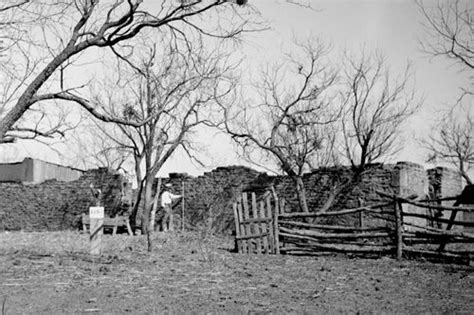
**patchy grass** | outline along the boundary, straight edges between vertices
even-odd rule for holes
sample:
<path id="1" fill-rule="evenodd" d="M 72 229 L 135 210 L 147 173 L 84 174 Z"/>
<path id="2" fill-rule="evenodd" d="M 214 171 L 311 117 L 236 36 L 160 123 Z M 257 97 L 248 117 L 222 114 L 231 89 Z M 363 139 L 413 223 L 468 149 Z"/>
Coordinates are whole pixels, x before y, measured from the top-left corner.
<path id="1" fill-rule="evenodd" d="M 232 240 L 192 233 L 155 233 L 155 252 L 146 253 L 146 240 L 143 236 L 104 235 L 104 254 L 98 258 L 89 255 L 88 235 L 71 232 L 37 233 L 0 233 L 0 302 L 3 306 L 3 314 L 86 313 L 114 314 L 119 313 L 147 314 L 160 313 L 246 313 L 250 312 L 275 313 L 454 313 L 471 313 L 474 308 L 474 275 L 472 267 L 409 261 L 398 262 L 391 259 L 349 259 L 343 256 L 305 257 L 283 256 L 252 256 L 230 253 L 228 249 L 233 246 Z"/>

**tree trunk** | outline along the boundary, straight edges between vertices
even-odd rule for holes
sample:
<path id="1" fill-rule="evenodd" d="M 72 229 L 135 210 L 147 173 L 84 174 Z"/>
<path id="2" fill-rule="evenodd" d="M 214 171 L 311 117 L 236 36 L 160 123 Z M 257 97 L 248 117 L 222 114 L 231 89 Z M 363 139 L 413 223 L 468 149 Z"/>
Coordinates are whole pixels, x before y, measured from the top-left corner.
<path id="1" fill-rule="evenodd" d="M 147 178 L 145 184 L 144 204 L 144 208 L 142 220 L 141 224 L 142 234 L 147 234 L 148 251 L 151 252 L 153 248 L 152 237 L 152 232 L 153 232 L 150 228 L 150 217 L 152 205 L 152 197 L 151 199 L 152 194 L 152 190 L 153 178 Z"/>
<path id="2" fill-rule="evenodd" d="M 308 213 L 309 211 L 307 203 L 306 194 L 306 192 L 303 181 L 301 176 L 296 176 L 294 178 L 298 200 L 301 211 L 304 212 Z"/>
<path id="3" fill-rule="evenodd" d="M 139 207 L 143 190 L 143 183 L 140 183 L 138 189 L 137 194 L 132 212 L 130 216 L 130 223 L 133 229 L 135 230 L 137 226 L 137 219 Z"/>
<path id="4" fill-rule="evenodd" d="M 357 167 L 353 169 L 353 170 L 349 178 L 342 182 L 336 183 L 331 190 L 328 198 L 323 205 L 318 211 L 318 213 L 325 213 L 335 205 L 338 200 L 340 196 L 351 192 L 353 187 L 355 187 L 359 182 L 364 169 L 363 167 Z"/>
<path id="5" fill-rule="evenodd" d="M 51 76 L 58 67 L 71 57 L 77 53 L 74 49 L 74 41 L 71 41 L 61 52 L 48 63 L 45 67 L 34 79 L 27 87 L 20 97 L 19 96 L 17 103 L 5 115 L 0 121 L 0 143 L 7 141 L 6 134 L 13 126 L 24 114 L 30 107 L 33 103 L 33 100 L 37 92 Z"/>
<path id="6" fill-rule="evenodd" d="M 158 181 L 156 189 L 156 192 L 153 200 L 153 204 L 151 212 L 150 226 L 150 230 L 155 231 L 155 227 L 156 213 L 158 206 L 159 197 L 161 188 L 161 178 L 159 178 Z"/>

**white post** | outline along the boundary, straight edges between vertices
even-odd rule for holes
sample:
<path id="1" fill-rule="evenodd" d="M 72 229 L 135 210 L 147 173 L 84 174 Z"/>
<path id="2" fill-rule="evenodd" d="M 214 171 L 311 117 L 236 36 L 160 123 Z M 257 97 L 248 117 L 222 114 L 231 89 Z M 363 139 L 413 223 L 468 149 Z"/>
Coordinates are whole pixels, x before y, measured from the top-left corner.
<path id="1" fill-rule="evenodd" d="M 104 214 L 104 207 L 89 207 L 90 225 L 90 253 L 93 255 L 100 255 L 102 252 L 102 246 L 101 241 L 103 232 Z"/>

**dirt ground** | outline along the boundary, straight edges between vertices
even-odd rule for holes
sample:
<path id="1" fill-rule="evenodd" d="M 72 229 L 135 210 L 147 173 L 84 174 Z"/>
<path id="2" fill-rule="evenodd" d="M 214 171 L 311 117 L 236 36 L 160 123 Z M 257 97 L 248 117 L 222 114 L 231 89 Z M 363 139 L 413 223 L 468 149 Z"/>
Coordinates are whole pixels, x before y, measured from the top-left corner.
<path id="1" fill-rule="evenodd" d="M 468 314 L 474 312 L 474 267 L 437 264 L 419 261 L 397 261 L 389 258 L 373 259 L 352 259 L 342 256 L 305 257 L 285 256 L 249 256 L 228 252 L 233 242 L 220 238 L 212 238 L 190 233 L 173 235 L 161 233 L 155 235 L 155 251 L 150 254 L 145 251 L 145 238 L 137 237 L 104 235 L 104 255 L 95 258 L 88 254 L 88 236 L 74 232 L 42 233 L 15 233 L 0 233 L 0 300 L 3 314 L 80 314 L 85 313 L 108 314 L 126 313 L 141 314 L 182 313 L 304 313 L 360 313 L 364 314 L 397 313 L 409 314 L 422 313 L 445 313 Z"/>

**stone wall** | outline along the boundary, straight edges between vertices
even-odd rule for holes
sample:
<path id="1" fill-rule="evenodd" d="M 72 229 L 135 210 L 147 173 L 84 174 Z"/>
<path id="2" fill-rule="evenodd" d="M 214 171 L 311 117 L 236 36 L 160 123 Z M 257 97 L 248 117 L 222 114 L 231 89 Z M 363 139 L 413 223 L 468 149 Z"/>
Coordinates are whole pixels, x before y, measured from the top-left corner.
<path id="1" fill-rule="evenodd" d="M 387 193 L 395 193 L 397 188 L 393 181 L 394 165 L 372 164 L 363 173 L 360 178 L 355 184 L 351 183 L 340 192 L 337 197 L 331 210 L 337 210 L 357 207 L 366 204 L 380 203 L 383 199 L 376 191 L 383 191 Z M 307 190 L 307 200 L 309 208 L 314 211 L 323 207 L 330 196 L 338 187 L 345 186 L 344 183 L 352 178 L 350 168 L 332 167 L 334 168 L 325 168 L 316 170 L 304 176 L 303 181 Z M 385 221 L 376 218 L 372 215 L 363 214 L 362 218 L 358 215 L 349 215 L 342 217 L 331 217 L 323 219 L 318 219 L 317 223 L 357 225 L 361 219 L 365 226 L 369 226 L 385 224 Z M 276 186 L 277 194 L 287 201 L 286 212 L 298 211 L 298 201 L 292 180 L 287 177 L 279 177 L 279 182 Z"/>
<path id="2" fill-rule="evenodd" d="M 234 226 L 232 204 L 243 189 L 246 186 L 256 178 L 260 173 L 250 168 L 242 166 L 231 166 L 229 167 L 221 167 L 197 177 L 191 177 L 184 174 L 174 173 L 170 174 L 168 178 L 163 178 L 162 184 L 171 183 L 172 185 L 171 191 L 176 194 L 182 194 L 184 185 L 184 194 L 185 224 L 187 228 L 201 228 L 212 229 L 219 232 L 231 230 Z M 179 201 L 174 207 L 177 225 L 181 223 L 182 204 Z"/>
<path id="3" fill-rule="evenodd" d="M 185 222 L 189 229 L 201 225 L 210 223 L 211 218 L 214 223 L 213 228 L 218 231 L 233 230 L 233 214 L 232 205 L 242 190 L 251 191 L 262 193 L 266 191 L 265 187 L 273 185 L 278 195 L 286 200 L 286 212 L 298 211 L 298 204 L 297 197 L 292 180 L 285 176 L 269 176 L 244 167 L 231 167 L 227 168 L 219 168 L 211 172 L 195 178 L 180 174 L 170 174 L 170 178 L 164 178 L 163 183 L 173 183 L 173 193 L 181 193 L 183 182 L 185 187 Z M 340 194 L 335 203 L 333 210 L 356 207 L 363 204 L 380 203 L 383 199 L 376 191 L 382 191 L 395 194 L 399 192 L 398 175 L 401 169 L 405 169 L 405 165 L 373 164 L 368 167 L 356 185 L 350 185 Z M 308 205 L 310 209 L 318 209 L 322 207 L 335 187 L 346 181 L 350 176 L 350 168 L 333 167 L 320 169 L 304 175 L 303 179 L 307 192 Z M 358 215 L 347 215 L 336 223 L 350 225 L 359 224 L 362 219 L 364 226 L 379 226 L 387 221 L 373 215 L 364 214 L 362 218 Z M 180 218 L 181 210 L 181 203 L 175 206 L 175 214 Z M 327 218 L 319 221 L 330 224 L 334 218 Z"/>
<path id="4" fill-rule="evenodd" d="M 408 198 L 415 196 L 424 199 L 429 197 L 429 177 L 427 171 L 420 165 L 414 163 L 404 162 L 399 162 L 396 166 L 394 174 L 394 179 L 397 184 L 398 188 L 396 192 L 400 196 Z M 417 230 L 415 225 L 422 226 L 427 226 L 427 220 L 422 218 L 412 217 L 404 217 L 404 222 L 408 224 L 406 227 L 407 230 Z M 407 204 L 402 204 L 403 211 L 409 213 L 428 214 L 428 210 L 426 209 Z"/>
<path id="5" fill-rule="evenodd" d="M 91 184 L 103 191 L 102 203 L 105 207 L 106 215 L 112 216 L 123 210 L 122 193 L 125 181 L 120 174 L 111 173 L 106 169 L 87 170 L 77 181 L 63 182 L 51 179 L 40 184 L 28 184 L 8 182 L 0 182 L 0 212 L 4 212 L 4 229 L 9 230 L 40 231 L 45 230 L 53 231 L 77 228 L 79 221 L 78 216 L 82 213 L 88 213 L 88 208 L 96 203 L 89 188 Z"/>
<path id="6" fill-rule="evenodd" d="M 292 180 L 285 176 L 267 176 L 248 168 L 235 166 L 227 168 L 222 167 L 198 177 L 191 177 L 184 174 L 170 174 L 169 178 L 164 178 L 163 183 L 169 182 L 173 184 L 173 192 L 181 194 L 183 182 L 185 189 L 185 221 L 188 228 L 210 224 L 218 231 L 233 229 L 233 215 L 232 204 L 238 196 L 242 190 L 251 191 L 262 193 L 266 191 L 265 187 L 270 185 L 274 186 L 278 195 L 286 200 L 286 212 L 298 211 L 298 204 L 297 197 Z M 377 164 L 369 165 L 355 185 L 349 185 L 339 195 L 332 210 L 352 208 L 365 204 L 379 203 L 388 200 L 375 192 L 382 191 L 391 194 L 400 194 L 407 197 L 416 195 L 421 198 L 429 197 L 430 186 L 433 179 L 433 171 L 428 172 L 418 164 L 406 162 L 400 162 L 396 164 Z M 311 210 L 319 209 L 324 205 L 334 188 L 345 182 L 350 176 L 350 168 L 333 167 L 320 169 L 304 175 L 303 179 L 307 192 L 308 205 Z M 362 217 L 358 215 L 348 215 L 344 217 L 320 219 L 318 221 L 330 224 L 363 225 L 367 227 L 394 224 L 383 220 L 384 216 L 364 213 Z M 460 193 L 462 189 L 460 185 L 455 184 L 459 178 L 454 172 L 445 171 L 438 179 L 444 193 L 452 196 Z M 427 219 L 407 217 L 406 222 L 423 226 L 427 225 Z M 404 211 L 425 214 L 429 213 L 425 209 L 404 205 Z M 177 204 L 174 209 L 179 221 L 182 210 L 181 204 Z"/>
<path id="7" fill-rule="evenodd" d="M 78 180 L 69 182 L 50 180 L 40 184 L 28 184 L 6 182 L 0 183 L 0 212 L 5 212 L 5 229 L 10 230 L 58 230 L 76 227 L 78 222 L 77 215 L 88 212 L 88 207 L 94 204 L 90 188 L 91 183 L 102 190 L 106 214 L 112 216 L 127 210 L 126 205 L 130 203 L 130 195 L 123 192 L 130 191 L 130 185 L 118 174 L 111 173 L 104 169 L 86 171 Z M 184 221 L 187 229 L 194 228 L 202 228 L 219 232 L 231 232 L 234 228 L 232 204 L 242 191 L 255 191 L 263 187 L 263 192 L 270 185 L 274 186 L 279 196 L 287 201 L 286 212 L 298 211 L 297 197 L 291 179 L 284 176 L 270 176 L 242 166 L 221 167 L 197 177 L 188 176 L 187 174 L 173 173 L 162 179 L 162 187 L 167 183 L 172 183 L 172 192 L 182 194 L 184 187 Z M 363 204 L 374 204 L 385 200 L 376 191 L 383 191 L 390 194 L 415 195 L 422 197 L 429 195 L 433 197 L 460 194 L 461 188 L 459 176 L 446 169 L 435 169 L 427 172 L 421 166 L 411 163 L 402 162 L 395 164 L 374 164 L 369 166 L 354 185 L 348 185 L 339 195 L 332 210 L 357 207 Z M 330 195 L 333 189 L 350 178 L 350 168 L 322 168 L 304 175 L 303 180 L 307 191 L 308 205 L 313 211 L 322 207 Z M 378 226 L 388 223 L 377 215 L 349 215 L 336 222 L 331 222 L 331 217 L 320 221 L 326 223 L 334 223 L 351 225 Z M 178 202 L 173 209 L 176 215 L 176 227 L 181 225 L 182 202 Z M 405 206 L 405 211 L 415 211 L 427 214 L 427 210 Z M 413 224 L 426 225 L 426 219 L 410 219 Z"/>

